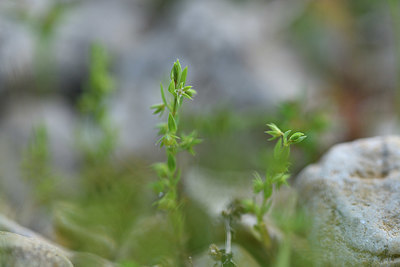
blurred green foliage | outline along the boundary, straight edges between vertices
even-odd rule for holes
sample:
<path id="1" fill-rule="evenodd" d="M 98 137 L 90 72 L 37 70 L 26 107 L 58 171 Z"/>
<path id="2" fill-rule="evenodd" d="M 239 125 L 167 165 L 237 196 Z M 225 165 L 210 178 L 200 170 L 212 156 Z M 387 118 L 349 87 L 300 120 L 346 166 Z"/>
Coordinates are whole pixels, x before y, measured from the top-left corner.
<path id="1" fill-rule="evenodd" d="M 152 203 L 159 201 L 151 192 L 150 182 L 160 183 L 148 167 L 149 163 L 137 158 L 116 159 L 114 152 L 118 139 L 117 130 L 109 118 L 108 101 L 116 85 L 109 71 L 110 63 L 107 53 L 101 45 L 93 44 L 89 58 L 89 74 L 86 85 L 77 106 L 80 112 L 80 124 L 76 132 L 77 149 L 82 159 L 77 173 L 79 184 L 72 188 L 58 185 L 58 177 L 53 170 L 46 128 L 42 126 L 36 128 L 22 164 L 26 177 L 34 187 L 38 202 L 49 207 L 53 215 L 57 242 L 73 250 L 93 253 L 124 266 L 150 266 L 158 264 L 162 266 L 177 266 L 176 229 L 180 226 L 184 232 L 181 243 L 183 253 L 179 252 L 180 266 L 191 266 L 191 261 L 198 263 L 212 242 L 220 243 L 224 242 L 225 224 L 211 216 L 204 207 L 179 187 L 176 188 L 181 200 L 178 226 L 162 214 L 158 214 Z M 159 128 L 162 136 L 160 143 L 169 149 L 176 148 L 172 144 L 180 144 L 179 149 L 194 153 L 192 147 L 199 142 L 193 128 L 207 141 L 198 146 L 197 164 L 207 169 L 214 169 L 216 173 L 230 171 L 245 171 L 262 168 L 272 162 L 268 155 L 273 155 L 273 146 L 266 153 L 260 143 L 264 143 L 262 126 L 265 120 L 278 120 L 284 128 L 295 127 L 305 132 L 313 140 L 298 147 L 294 154 L 298 168 L 316 158 L 322 152 L 318 142 L 328 126 L 323 113 L 317 110 L 304 110 L 304 100 L 292 101 L 282 104 L 276 112 L 253 110 L 235 114 L 230 107 L 221 108 L 209 114 L 191 114 L 185 111 L 179 116 L 176 108 L 182 103 L 176 97 L 185 97 L 184 93 L 192 89 L 183 85 L 178 87 L 175 78 L 182 75 L 182 69 L 173 70 L 169 92 L 172 96 L 172 102 L 162 95 L 163 103 L 153 107 L 157 114 L 168 110 L 168 122 Z M 278 216 L 272 218 L 285 234 L 281 242 L 273 243 L 272 248 L 266 249 L 253 231 L 238 223 L 232 236 L 234 245 L 241 248 L 238 259 L 249 259 L 261 266 L 309 266 L 307 260 L 293 262 L 293 257 L 300 257 L 296 249 L 299 232 L 303 231 L 301 216 L 296 214 L 283 218 Z M 170 155 L 173 151 L 167 153 L 167 161 L 163 166 L 157 165 L 156 170 L 163 178 L 163 170 L 177 170 L 177 158 Z M 193 132 L 187 135 L 181 134 L 171 144 L 166 135 L 176 135 L 180 132 Z M 195 93 L 190 91 L 189 99 Z M 301 244 L 308 243 L 301 238 Z"/>
<path id="2" fill-rule="evenodd" d="M 114 82 L 108 71 L 110 62 L 107 54 L 105 48 L 96 43 L 91 46 L 90 54 L 89 77 L 83 93 L 78 103 L 79 109 L 83 118 L 82 132 L 78 136 L 79 146 L 83 151 L 86 162 L 95 164 L 101 162 L 107 161 L 112 154 L 115 147 L 117 133 L 109 118 L 108 103 L 109 97 L 115 87 Z"/>
<path id="3" fill-rule="evenodd" d="M 180 123 L 181 108 L 184 99 L 191 99 L 197 92 L 190 86 L 186 85 L 186 80 L 188 68 L 182 68 L 178 59 L 172 67 L 170 74 L 170 82 L 168 88 L 168 94 L 166 97 L 162 84 L 160 84 L 162 103 L 151 106 L 155 111 L 153 113 L 162 115 L 166 110 L 168 114 L 167 122 L 159 125 L 159 134 L 161 137 L 158 141 L 161 147 L 165 147 L 167 162 L 160 162 L 152 165 L 159 178 L 157 182 L 153 183 L 153 187 L 159 198 L 155 203 L 160 210 L 167 211 L 167 218 L 172 227 L 172 233 L 175 238 L 173 243 L 175 250 L 171 258 L 166 260 L 175 266 L 184 266 L 187 259 L 185 244 L 185 219 L 182 210 L 183 203 L 181 199 L 179 189 L 182 170 L 177 161 L 177 154 L 185 150 L 194 155 L 193 145 L 194 146 L 202 142 L 197 137 L 197 133 L 194 129 L 188 136 L 180 132 Z"/>
<path id="4" fill-rule="evenodd" d="M 47 131 L 44 125 L 39 125 L 33 129 L 33 134 L 24 155 L 22 163 L 23 178 L 27 180 L 29 184 L 33 187 L 36 199 L 40 205 L 47 206 L 51 204 L 57 193 L 56 183 L 57 179 L 51 167 L 52 163 L 50 162 L 51 157 L 49 149 L 49 143 Z"/>
<path id="5" fill-rule="evenodd" d="M 109 117 L 108 101 L 117 86 L 110 72 L 110 58 L 101 44 L 94 44 L 90 50 L 88 78 L 77 106 L 80 113 L 80 124 L 76 134 L 77 148 L 80 158 L 77 174 L 79 185 L 70 188 L 59 183 L 61 175 L 53 169 L 47 130 L 43 125 L 35 127 L 21 165 L 24 177 L 33 188 L 37 204 L 44 206 L 53 214 L 57 242 L 75 250 L 94 253 L 126 267 L 139 266 L 176 266 L 172 259 L 176 254 L 176 238 L 172 225 L 152 204 L 161 199 L 151 193 L 151 181 L 159 194 L 165 192 L 165 186 L 148 167 L 150 163 L 137 155 L 122 160 L 115 157 L 114 153 L 118 138 L 118 131 Z M 193 152 L 192 147 L 196 142 L 198 136 L 191 131 L 195 129 L 204 142 L 196 148 L 196 166 L 213 171 L 215 180 L 223 179 L 226 184 L 232 183 L 230 175 L 217 175 L 229 172 L 247 172 L 254 169 L 263 170 L 265 166 L 274 165 L 273 153 L 274 147 L 266 143 L 263 133 L 265 121 L 277 121 L 283 129 L 298 129 L 309 137 L 295 147 L 291 154 L 292 169 L 295 174 L 305 165 L 317 160 L 327 147 L 324 141 L 329 130 L 331 117 L 324 104 L 318 103 L 311 110 L 305 98 L 300 97 L 279 104 L 276 110 L 253 107 L 239 111 L 228 105 L 194 114 L 186 109 L 178 119 L 175 115 L 159 128 L 162 139 L 160 144 L 168 146 L 180 142 L 181 148 Z M 366 97 L 367 79 L 356 71 L 356 63 L 377 49 L 380 44 L 378 31 L 373 26 L 381 23 L 379 13 L 391 12 L 393 36 L 398 50 L 398 1 L 323 1 L 314 0 L 304 2 L 301 10 L 287 28 L 288 38 L 293 47 L 302 57 L 302 66 L 311 69 L 328 84 L 325 94 L 343 113 L 344 118 L 351 118 L 343 128 L 358 128 L 357 133 L 343 138 L 350 139 L 358 136 L 364 131 L 357 122 L 364 118 L 355 107 Z M 234 226 L 233 242 L 252 258 L 260 266 L 313 266 L 313 252 L 306 238 L 311 221 L 289 196 L 272 208 L 267 217 L 279 231 L 280 239 L 272 241 L 271 248 L 266 249 L 251 227 L 238 223 Z M 183 185 L 176 188 L 182 202 L 181 215 L 185 230 L 184 240 L 186 265 L 191 267 L 190 255 L 195 261 L 207 252 L 210 243 L 223 244 L 225 237 L 225 221 L 214 218 L 205 207 L 185 191 Z M 57 2 L 41 18 L 32 18 L 23 13 L 19 14 L 19 18 L 27 22 L 37 34 L 37 67 L 34 74 L 37 79 L 36 87 L 41 92 L 53 87 L 54 73 L 50 43 L 69 5 Z M 179 0 L 160 1 L 155 0 L 146 2 L 147 7 L 152 10 L 154 21 L 160 21 L 170 8 L 178 7 Z M 159 177 L 176 168 L 176 160 L 186 160 L 186 156 L 172 157 L 168 154 L 166 164 L 156 165 Z M 164 102 L 153 107 L 156 113 L 162 114 L 171 103 Z M 192 133 L 174 138 L 179 123 L 179 131 Z M 257 179 L 254 186 L 262 189 L 263 184 Z M 231 0 L 244 5 L 245 0 Z"/>
<path id="6" fill-rule="evenodd" d="M 329 130 L 329 119 L 327 111 L 320 108 L 304 108 L 308 105 L 304 98 L 300 97 L 295 100 L 291 100 L 281 103 L 276 110 L 262 110 L 258 108 L 251 109 L 239 112 L 234 112 L 234 109 L 228 106 L 218 108 L 209 113 L 195 114 L 191 114 L 183 118 L 185 128 L 196 129 L 205 141 L 199 148 L 197 155 L 200 165 L 218 171 L 245 171 L 262 169 L 273 159 L 271 158 L 273 147 L 267 143 L 267 149 L 262 149 L 260 144 L 265 143 L 265 139 L 262 133 L 265 129 L 262 128 L 266 121 L 278 121 L 282 128 L 294 128 L 306 133 L 309 137 L 295 147 L 293 152 L 295 159 L 292 167 L 296 173 L 301 167 L 313 162 L 324 152 L 326 148 L 321 140 Z M 247 160 L 243 161 L 243 155 L 246 155 Z"/>

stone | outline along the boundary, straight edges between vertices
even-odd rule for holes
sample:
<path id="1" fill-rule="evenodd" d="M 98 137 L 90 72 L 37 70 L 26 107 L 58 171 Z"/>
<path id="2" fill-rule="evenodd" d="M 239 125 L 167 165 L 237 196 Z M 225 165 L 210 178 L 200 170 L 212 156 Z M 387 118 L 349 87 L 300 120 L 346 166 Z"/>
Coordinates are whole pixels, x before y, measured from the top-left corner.
<path id="1" fill-rule="evenodd" d="M 322 265 L 346 266 L 350 265 L 387 266 L 398 266 L 400 259 L 400 137 L 394 136 L 361 139 L 353 142 L 336 145 L 324 156 L 318 164 L 311 165 L 301 172 L 296 181 L 296 187 L 300 197 L 300 202 L 313 217 L 313 222 L 309 237 L 315 246 L 313 256 L 316 262 Z"/>
<path id="2" fill-rule="evenodd" d="M 27 266 L 32 267 L 51 267 L 55 266 L 60 267 L 66 266 L 85 267 L 95 266 L 98 267 L 111 267 L 115 266 L 113 263 L 96 255 L 89 253 L 71 251 L 45 238 L 39 234 L 18 224 L 0 213 L 0 267 L 6 266 L 25 267 Z"/>
<path id="3" fill-rule="evenodd" d="M 23 267 L 27 266 L 34 267 L 56 267 L 54 266 L 63 267 L 73 267 L 72 263 L 67 258 L 61 250 L 56 247 L 44 242 L 39 239 L 24 236 L 8 232 L 0 232 L 0 266 L 8 266 Z"/>

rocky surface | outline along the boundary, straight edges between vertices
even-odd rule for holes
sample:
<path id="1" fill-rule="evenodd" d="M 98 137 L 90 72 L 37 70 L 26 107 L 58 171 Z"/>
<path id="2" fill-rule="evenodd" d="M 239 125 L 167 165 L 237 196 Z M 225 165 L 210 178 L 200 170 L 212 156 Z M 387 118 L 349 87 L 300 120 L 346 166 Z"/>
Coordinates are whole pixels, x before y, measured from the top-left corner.
<path id="1" fill-rule="evenodd" d="M 115 266 L 110 262 L 93 254 L 70 251 L 46 239 L 40 235 L 26 228 L 21 226 L 15 222 L 0 214 L 0 266 L 28 267 L 55 267 L 53 266 L 62 267 L 67 266 L 84 267 L 91 266 L 110 267 Z"/>
<path id="2" fill-rule="evenodd" d="M 364 139 L 334 146 L 322 159 L 319 164 L 309 166 L 299 175 L 296 186 L 299 192 L 301 202 L 305 205 L 306 209 L 313 214 L 314 222 L 311 237 L 318 249 L 316 255 L 317 261 L 324 265 L 328 264 L 338 266 L 358 265 L 379 266 L 390 266 L 399 264 L 400 244 L 400 137 L 391 136 Z"/>
<path id="3" fill-rule="evenodd" d="M 9 266 L 22 267 L 29 266 L 34 267 L 38 266 L 45 267 L 51 267 L 55 266 L 64 267 L 72 267 L 72 264 L 64 254 L 62 250 L 43 242 L 38 239 L 7 232 L 0 232 L 0 266 Z"/>

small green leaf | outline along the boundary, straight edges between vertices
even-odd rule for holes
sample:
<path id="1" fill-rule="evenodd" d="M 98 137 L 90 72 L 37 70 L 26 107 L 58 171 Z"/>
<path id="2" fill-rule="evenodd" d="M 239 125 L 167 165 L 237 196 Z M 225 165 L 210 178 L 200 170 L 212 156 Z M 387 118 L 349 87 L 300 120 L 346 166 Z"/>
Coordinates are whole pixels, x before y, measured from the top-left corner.
<path id="1" fill-rule="evenodd" d="M 294 144 L 302 142 L 303 140 L 307 138 L 308 137 L 304 135 L 304 136 L 299 137 L 296 141 L 293 141 Z"/>
<path id="2" fill-rule="evenodd" d="M 166 178 L 162 178 L 156 182 L 152 183 L 151 186 L 156 193 L 157 195 L 158 193 L 159 197 L 162 197 L 164 195 L 162 194 L 169 186 L 169 180 Z"/>
<path id="3" fill-rule="evenodd" d="M 166 134 L 168 130 L 168 126 L 167 123 L 160 123 L 158 124 L 157 124 L 156 128 L 160 129 L 159 130 L 158 135 L 164 135 Z"/>
<path id="4" fill-rule="evenodd" d="M 279 138 L 279 139 L 276 144 L 274 148 L 274 156 L 275 158 L 279 158 L 282 152 L 283 147 L 282 146 L 282 138 Z"/>
<path id="5" fill-rule="evenodd" d="M 176 139 L 178 139 L 180 138 L 172 134 L 168 133 L 163 137 L 162 136 L 162 141 L 161 146 L 164 145 L 167 147 L 171 147 L 176 145 L 177 143 Z"/>
<path id="6" fill-rule="evenodd" d="M 256 194 L 260 192 L 264 189 L 264 182 L 261 177 L 256 171 L 253 175 L 254 175 L 253 184 L 253 190 L 255 194 L 256 192 Z"/>
<path id="7" fill-rule="evenodd" d="M 164 138 L 166 137 L 162 136 L 164 137 L 159 138 L 156 143 L 157 144 L 155 145 L 160 144 L 160 149 L 164 144 Z"/>
<path id="8" fill-rule="evenodd" d="M 189 94 L 183 93 L 182 96 L 188 99 L 192 100 L 191 96 L 187 95 Z"/>
<path id="9" fill-rule="evenodd" d="M 172 180 L 171 183 L 172 186 L 176 186 L 179 182 L 181 177 L 181 169 L 178 169 L 176 174 L 175 179 Z"/>
<path id="10" fill-rule="evenodd" d="M 176 196 L 170 191 L 169 191 L 160 199 L 156 202 L 156 206 L 157 205 L 159 209 L 166 210 L 170 210 L 176 208 Z"/>
<path id="11" fill-rule="evenodd" d="M 287 144 L 288 137 L 291 132 L 291 130 L 289 130 L 285 132 L 283 136 L 284 146 L 288 145 Z"/>
<path id="12" fill-rule="evenodd" d="M 271 182 L 269 181 L 270 182 L 266 182 L 265 185 L 263 193 L 264 193 L 264 198 L 266 199 L 270 198 L 273 192 L 273 186 Z"/>
<path id="13" fill-rule="evenodd" d="M 167 158 L 168 156 L 167 162 L 169 171 L 173 173 L 175 171 L 176 167 L 176 161 L 174 155 L 172 153 L 168 153 Z"/>
<path id="14" fill-rule="evenodd" d="M 174 80 L 174 67 L 172 67 L 170 75 L 170 78 L 173 82 Z"/>
<path id="15" fill-rule="evenodd" d="M 182 71 L 178 72 L 178 76 L 176 80 L 176 84 L 178 85 L 178 88 L 181 84 L 181 76 L 182 72 L 180 72 Z"/>
<path id="16" fill-rule="evenodd" d="M 164 90 L 162 84 L 163 83 L 160 83 L 160 87 L 162 100 L 165 106 L 168 106 L 168 104 L 165 97 Z"/>
<path id="17" fill-rule="evenodd" d="M 171 80 L 170 85 L 169 83 L 168 91 L 175 96 L 175 85 L 174 80 Z"/>
<path id="18" fill-rule="evenodd" d="M 153 170 L 155 170 L 158 176 L 164 178 L 162 177 L 167 177 L 168 173 L 168 168 L 167 164 L 163 163 L 159 162 L 161 163 L 156 163 L 152 165 Z"/>
<path id="19" fill-rule="evenodd" d="M 179 63 L 179 59 L 178 58 L 174 64 L 174 73 L 176 80 L 177 84 L 180 84 L 180 80 L 179 82 L 181 75 L 182 71 L 180 61 Z"/>
<path id="20" fill-rule="evenodd" d="M 290 146 L 284 146 L 283 148 L 282 146 L 282 151 L 278 158 L 276 158 L 283 162 L 288 162 L 290 154 Z"/>
<path id="21" fill-rule="evenodd" d="M 168 129 L 171 133 L 175 133 L 177 131 L 177 127 L 176 122 L 173 115 L 170 113 L 169 112 L 168 123 Z"/>
<path id="22" fill-rule="evenodd" d="M 187 94 L 191 97 L 192 97 L 197 94 L 197 91 L 193 89 L 188 89 L 187 91 L 186 89 L 186 94 Z"/>
<path id="23" fill-rule="evenodd" d="M 243 207 L 245 212 L 248 213 L 254 213 L 255 209 L 255 204 L 253 200 L 251 199 L 243 199 L 241 202 L 241 203 Z"/>
<path id="24" fill-rule="evenodd" d="M 185 67 L 182 72 L 182 73 L 181 77 L 180 82 L 184 84 L 186 83 L 186 79 L 187 75 L 188 67 Z"/>
<path id="25" fill-rule="evenodd" d="M 277 132 L 272 131 L 266 131 L 264 132 L 272 136 L 272 137 L 266 140 L 271 141 L 276 139 L 280 137 L 281 135 L 275 133 Z"/>
<path id="26" fill-rule="evenodd" d="M 290 178 L 290 174 L 286 173 L 281 173 L 277 174 L 273 179 L 276 186 L 278 190 L 282 185 L 288 185 L 287 180 L 288 179 Z"/>
<path id="27" fill-rule="evenodd" d="M 275 137 L 275 138 L 280 136 L 275 134 L 277 133 L 276 132 L 271 130 L 270 131 L 266 131 L 263 133 L 266 133 L 270 135 Z"/>
<path id="28" fill-rule="evenodd" d="M 280 135 L 283 135 L 282 131 L 273 123 L 270 123 L 266 125 L 273 131 Z"/>
<path id="29" fill-rule="evenodd" d="M 302 133 L 301 132 L 297 132 L 295 133 L 289 138 L 289 142 L 292 144 L 300 143 L 302 141 L 307 137 Z"/>
<path id="30" fill-rule="evenodd" d="M 198 132 L 194 131 L 188 135 L 182 135 L 182 140 L 180 144 L 180 148 L 186 150 L 193 155 L 195 154 L 193 147 L 194 146 L 202 142 L 202 140 L 197 138 L 197 133 Z"/>
<path id="31" fill-rule="evenodd" d="M 162 103 L 163 104 L 157 104 L 150 107 L 151 109 L 155 109 L 156 110 L 152 113 L 154 114 L 158 114 L 159 112 L 161 116 L 162 115 L 164 111 L 165 107 L 166 106 Z"/>

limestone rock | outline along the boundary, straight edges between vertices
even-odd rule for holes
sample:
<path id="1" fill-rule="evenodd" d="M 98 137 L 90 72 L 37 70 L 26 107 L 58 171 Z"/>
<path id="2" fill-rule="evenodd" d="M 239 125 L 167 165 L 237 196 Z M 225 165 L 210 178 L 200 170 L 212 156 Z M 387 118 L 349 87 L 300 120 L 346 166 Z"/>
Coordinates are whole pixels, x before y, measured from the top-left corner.
<path id="1" fill-rule="evenodd" d="M 8 232 L 0 232 L 0 266 L 5 266 L 26 267 L 24 266 L 35 267 L 73 267 L 72 263 L 64 256 L 62 251 L 56 247 L 44 242 L 39 239 L 24 236 Z"/>
<path id="2" fill-rule="evenodd" d="M 300 200 L 313 216 L 314 222 L 310 236 L 317 246 L 317 261 L 322 265 L 347 266 L 352 265 L 393 266 L 399 264 L 400 246 L 400 137 L 392 136 L 363 139 L 334 146 L 322 159 L 319 164 L 309 166 L 298 177 L 296 186 L 300 196 Z"/>
<path id="3" fill-rule="evenodd" d="M 6 267 L 11 266 L 20 267 L 33 267 L 38 266 L 42 267 L 53 266 L 61 267 L 65 266 L 86 267 L 114 267 L 114 264 L 96 255 L 88 253 L 71 251 L 59 245 L 24 227 L 9 219 L 0 213 L 0 267 Z"/>

